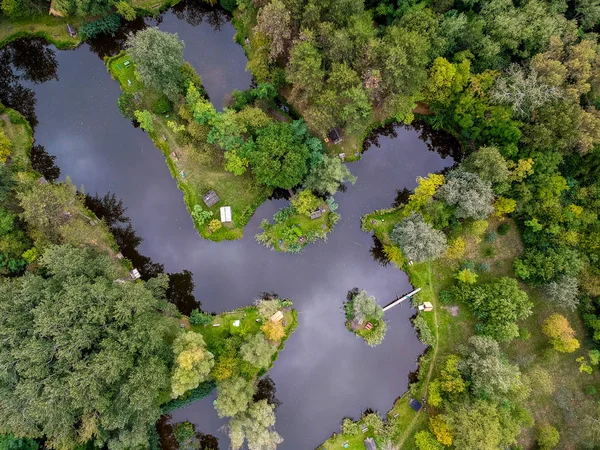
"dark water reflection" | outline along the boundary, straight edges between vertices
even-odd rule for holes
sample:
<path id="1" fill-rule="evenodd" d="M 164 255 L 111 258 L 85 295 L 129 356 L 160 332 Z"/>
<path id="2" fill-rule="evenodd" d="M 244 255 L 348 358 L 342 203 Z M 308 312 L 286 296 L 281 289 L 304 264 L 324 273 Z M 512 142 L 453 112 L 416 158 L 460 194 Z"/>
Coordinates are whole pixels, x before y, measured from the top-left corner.
<path id="1" fill-rule="evenodd" d="M 254 242 L 261 219 L 270 218 L 286 201 L 282 199 L 269 200 L 257 210 L 240 241 L 215 243 L 200 239 L 162 156 L 145 134 L 120 115 L 116 103 L 120 91 L 95 53 L 86 45 L 74 51 L 54 53 L 58 68 L 50 80 L 42 84 L 19 80 L 38 97 L 36 142 L 53 155 L 64 176 L 69 175 L 77 186 L 84 185 L 87 192 L 99 192 L 99 202 L 110 191 L 106 204 L 112 204 L 105 216 L 115 224 L 115 235 L 124 252 L 138 252 L 140 259 L 135 262 L 146 270 L 181 274 L 171 293 L 185 309 L 191 305 L 191 289 L 206 311 L 224 311 L 248 304 L 263 291 L 274 291 L 293 299 L 299 312 L 299 327 L 287 343 L 270 375 L 274 384 L 264 384 L 259 393 L 275 401 L 273 389 L 277 386 L 277 429 L 285 440 L 280 449 L 313 449 L 338 428 L 342 417 L 356 416 L 369 407 L 384 413 L 407 387 L 407 374 L 416 368 L 416 358 L 423 350 L 408 320 L 414 311 L 407 303 L 390 310 L 386 317 L 389 322 L 388 334 L 383 344 L 373 350 L 345 329 L 342 306 L 349 288 L 360 287 L 384 303 L 411 289 L 406 275 L 385 261 L 370 235 L 360 230 L 360 217 L 375 209 L 389 207 L 402 188 L 414 189 L 417 176 L 442 170 L 454 162 L 430 149 L 417 130 L 394 126 L 393 135 L 377 137 L 378 148 L 371 148 L 362 160 L 349 166 L 359 181 L 336 196 L 342 218 L 326 243 L 314 244 L 299 256 L 272 252 Z M 186 42 L 185 56 L 200 73 L 210 96 L 219 106 L 222 98 L 234 88 L 243 89 L 251 83 L 242 49 L 233 42 L 234 29 L 228 21 L 220 24 L 220 32 L 205 18 L 197 28 L 170 13 L 164 15 L 159 28 L 177 32 Z M 229 439 L 218 431 L 225 422 L 217 417 L 210 397 L 172 413 L 174 422 L 189 420 L 197 425 L 197 431 L 218 436 L 224 449 Z M 181 12 L 187 19 L 191 13 Z M 455 154 L 444 150 L 443 155 Z"/>

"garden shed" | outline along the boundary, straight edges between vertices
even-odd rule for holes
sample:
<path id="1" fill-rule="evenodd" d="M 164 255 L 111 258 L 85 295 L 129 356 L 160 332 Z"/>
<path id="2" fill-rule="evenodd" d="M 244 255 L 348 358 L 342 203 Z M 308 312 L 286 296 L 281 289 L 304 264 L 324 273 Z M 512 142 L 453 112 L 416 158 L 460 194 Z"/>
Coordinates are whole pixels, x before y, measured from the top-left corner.
<path id="1" fill-rule="evenodd" d="M 313 220 L 321 217 L 322 215 L 322 211 L 319 209 L 315 211 L 310 213 L 310 217 L 312 221 Z"/>
<path id="2" fill-rule="evenodd" d="M 340 132 L 338 128 L 333 128 L 328 134 L 329 141 L 334 144 L 338 144 L 342 142 L 342 138 Z"/>
<path id="3" fill-rule="evenodd" d="M 432 303 L 428 302 L 424 302 L 421 306 L 420 304 L 418 308 L 421 312 L 422 311 L 428 312 L 433 311 L 433 307 Z"/>
<path id="4" fill-rule="evenodd" d="M 364 442 L 365 448 L 368 450 L 376 450 L 376 445 L 373 438 L 368 438 L 364 440 Z"/>
<path id="5" fill-rule="evenodd" d="M 70 37 L 74 38 L 77 37 L 77 30 L 72 25 L 68 24 L 67 25 L 67 31 Z"/>
<path id="6" fill-rule="evenodd" d="M 225 206 L 220 208 L 220 214 L 221 222 L 223 223 L 227 223 L 232 222 L 232 216 L 231 207 L 229 206 Z"/>
<path id="7" fill-rule="evenodd" d="M 417 400 L 415 399 L 411 399 L 409 403 L 410 407 L 414 410 L 418 412 L 422 407 L 421 403 Z"/>
<path id="8" fill-rule="evenodd" d="M 206 205 L 206 206 L 211 207 L 215 205 L 219 200 L 218 196 L 214 190 L 211 190 L 204 195 L 203 196 L 203 200 Z"/>
<path id="9" fill-rule="evenodd" d="M 269 320 L 272 322 L 277 322 L 281 321 L 284 317 L 282 311 L 277 311 L 276 313 L 271 316 Z"/>
<path id="10" fill-rule="evenodd" d="M 130 275 L 133 280 L 138 279 L 142 276 L 141 275 L 138 270 L 139 269 L 134 268 L 134 269 L 130 271 Z"/>

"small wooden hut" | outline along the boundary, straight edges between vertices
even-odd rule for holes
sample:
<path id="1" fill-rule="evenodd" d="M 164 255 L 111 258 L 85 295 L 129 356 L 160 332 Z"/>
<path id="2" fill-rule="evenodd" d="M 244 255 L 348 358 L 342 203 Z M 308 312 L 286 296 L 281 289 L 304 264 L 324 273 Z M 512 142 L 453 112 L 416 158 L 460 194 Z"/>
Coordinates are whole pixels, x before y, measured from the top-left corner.
<path id="1" fill-rule="evenodd" d="M 210 190 L 210 191 L 203 195 L 203 200 L 207 207 L 211 207 L 215 205 L 219 200 L 218 196 L 214 190 Z"/>
<path id="2" fill-rule="evenodd" d="M 315 211 L 310 213 L 310 217 L 312 221 L 313 220 L 321 217 L 322 215 L 322 211 L 319 209 Z"/>
<path id="3" fill-rule="evenodd" d="M 284 316 L 282 311 L 277 311 L 276 313 L 271 316 L 269 320 L 272 322 L 278 322 L 282 320 L 283 320 Z"/>
<path id="4" fill-rule="evenodd" d="M 368 438 L 364 440 L 364 443 L 366 450 L 376 450 L 377 448 L 373 438 Z"/>
<path id="5" fill-rule="evenodd" d="M 338 128 L 333 128 L 328 134 L 329 141 L 334 144 L 338 144 L 342 142 L 342 140 L 343 140 L 341 136 L 340 131 Z"/>
<path id="6" fill-rule="evenodd" d="M 133 280 L 141 278 L 141 274 L 139 273 L 138 269 L 134 268 L 134 269 L 130 271 L 130 275 Z"/>
<path id="7" fill-rule="evenodd" d="M 67 24 L 67 31 L 70 37 L 74 38 L 77 37 L 77 32 L 76 28 L 69 24 Z"/>

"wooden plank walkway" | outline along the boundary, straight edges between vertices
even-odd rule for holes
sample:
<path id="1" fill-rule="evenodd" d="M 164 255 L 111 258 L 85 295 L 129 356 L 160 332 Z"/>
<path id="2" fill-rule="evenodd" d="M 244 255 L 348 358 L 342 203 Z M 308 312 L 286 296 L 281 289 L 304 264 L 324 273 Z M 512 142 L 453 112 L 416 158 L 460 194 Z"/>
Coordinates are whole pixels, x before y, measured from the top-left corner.
<path id="1" fill-rule="evenodd" d="M 410 298 L 421 290 L 421 288 L 418 288 L 401 297 L 399 297 L 395 300 L 390 303 L 386 306 L 383 309 L 384 312 L 399 304 L 403 301 L 409 298 Z"/>

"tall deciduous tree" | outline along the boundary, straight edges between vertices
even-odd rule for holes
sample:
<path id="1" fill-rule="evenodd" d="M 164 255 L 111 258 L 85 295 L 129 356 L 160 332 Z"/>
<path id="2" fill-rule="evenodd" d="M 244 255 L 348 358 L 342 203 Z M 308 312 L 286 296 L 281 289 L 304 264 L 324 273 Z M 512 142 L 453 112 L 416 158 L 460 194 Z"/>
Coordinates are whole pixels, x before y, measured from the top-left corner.
<path id="1" fill-rule="evenodd" d="M 232 418 L 229 424 L 229 436 L 231 440 L 231 445 L 233 450 L 237 450 L 241 448 L 244 442 L 247 441 L 249 450 L 275 450 L 278 444 L 283 443 L 283 439 L 273 428 L 275 421 L 274 406 L 268 403 L 266 399 L 252 404 L 246 412 L 239 414 Z"/>
<path id="2" fill-rule="evenodd" d="M 366 291 L 362 290 L 352 298 L 352 302 L 353 318 L 361 323 L 370 318 L 377 321 L 382 319 L 384 315 L 382 307 L 377 304 L 375 297 L 369 296 Z"/>
<path id="3" fill-rule="evenodd" d="M 567 318 L 559 314 L 555 313 L 548 317 L 544 322 L 542 329 L 543 333 L 548 337 L 555 350 L 562 353 L 571 353 L 578 349 L 580 345 L 578 341 L 575 337 L 575 332 L 570 325 Z"/>
<path id="4" fill-rule="evenodd" d="M 214 363 L 214 355 L 205 349 L 205 343 L 201 334 L 193 332 L 182 332 L 175 340 L 173 344 L 173 350 L 175 357 L 175 364 L 172 377 L 172 397 L 177 398 L 188 390 L 196 388 L 200 383 L 206 379 Z"/>
<path id="5" fill-rule="evenodd" d="M 391 240 L 399 247 L 406 258 L 419 262 L 427 261 L 438 257 L 447 249 L 447 239 L 443 232 L 434 229 L 432 226 L 425 222 L 422 215 L 418 213 L 413 212 L 408 216 L 395 226 L 390 235 Z"/>
<path id="6" fill-rule="evenodd" d="M 453 171 L 446 178 L 445 183 L 438 191 L 437 195 L 448 204 L 456 207 L 456 217 L 461 218 L 485 219 L 493 210 L 492 203 L 494 199 L 494 195 L 489 181 L 485 181 L 477 175 L 469 172 Z"/>
<path id="7" fill-rule="evenodd" d="M 300 184 L 308 169 L 309 148 L 296 137 L 290 125 L 283 123 L 273 123 L 261 130 L 256 141 L 256 149 L 250 156 L 253 171 L 259 183 L 269 186 L 288 189 Z"/>
<path id="8" fill-rule="evenodd" d="M 217 398 L 214 403 L 214 405 L 219 417 L 232 417 L 239 413 L 242 413 L 248 409 L 249 404 L 252 400 L 255 390 L 253 383 L 246 380 L 240 377 L 235 377 L 224 380 L 217 385 Z"/>
<path id="9" fill-rule="evenodd" d="M 271 363 L 272 357 L 276 349 L 272 344 L 267 341 L 262 333 L 257 333 L 250 336 L 242 345 L 240 349 L 240 354 L 243 360 L 248 362 L 253 365 L 260 368 L 267 368 Z"/>
<path id="10" fill-rule="evenodd" d="M 291 36 L 290 14 L 285 5 L 281 0 L 273 0 L 265 6 L 259 11 L 257 19 L 256 31 L 264 34 L 269 39 L 269 60 L 273 61 L 278 57 L 283 54 L 287 43 Z"/>
<path id="11" fill-rule="evenodd" d="M 482 334 L 489 336 L 499 341 L 509 341 L 519 335 L 518 327 L 515 321 L 527 318 L 531 313 L 532 303 L 525 292 L 520 289 L 515 279 L 504 277 L 470 288 L 465 295 L 465 299 L 480 322 L 476 325 L 476 329 Z"/>
<path id="12" fill-rule="evenodd" d="M 111 449 L 127 449 L 148 446 L 149 426 L 160 417 L 160 400 L 170 388 L 169 373 L 172 353 L 166 338 L 171 332 L 170 321 L 160 312 L 164 303 L 152 293 L 165 292 L 167 279 L 154 280 L 150 289 L 148 283 L 115 283 L 115 265 L 108 255 L 68 246 L 52 246 L 45 252 L 40 263 L 46 272 L 46 277 L 31 274 L 17 279 L 3 280 L 0 289 L 0 338 L 3 343 L 0 358 L 5 369 L 0 376 L 0 396 L 3 400 L 0 412 L 0 432 L 37 437 L 46 436 L 48 445 L 55 448 L 71 449 L 90 440 L 99 446 L 107 445 Z"/>
<path id="13" fill-rule="evenodd" d="M 148 87 L 155 89 L 164 94 L 173 101 L 178 100 L 182 93 L 182 83 L 183 75 L 182 68 L 184 63 L 183 58 L 184 43 L 179 39 L 177 34 L 166 33 L 157 28 L 151 27 L 130 36 L 127 41 L 128 52 L 136 66 L 136 73 L 141 82 Z"/>
<path id="14" fill-rule="evenodd" d="M 345 165 L 341 162 L 340 158 L 324 154 L 321 163 L 312 167 L 304 183 L 305 188 L 312 190 L 321 194 L 325 194 L 334 195 L 341 184 L 347 181 L 353 184 L 356 182 L 356 178 Z"/>

